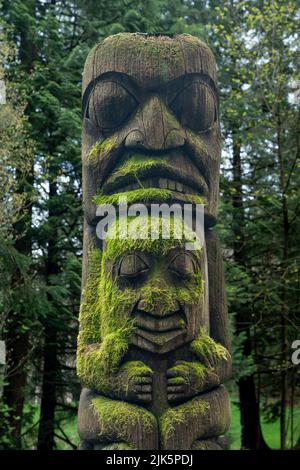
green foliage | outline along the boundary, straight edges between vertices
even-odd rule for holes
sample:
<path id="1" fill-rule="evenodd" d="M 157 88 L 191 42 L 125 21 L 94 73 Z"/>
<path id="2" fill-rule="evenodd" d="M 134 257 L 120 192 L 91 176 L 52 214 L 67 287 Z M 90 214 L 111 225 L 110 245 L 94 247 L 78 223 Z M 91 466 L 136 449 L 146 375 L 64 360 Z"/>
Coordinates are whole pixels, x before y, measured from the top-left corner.
<path id="1" fill-rule="evenodd" d="M 80 82 L 84 60 L 90 48 L 110 34 L 141 31 L 154 32 L 189 33 L 207 41 L 215 53 L 219 71 L 222 127 L 224 147 L 222 168 L 219 231 L 224 245 L 229 307 L 235 332 L 233 350 L 236 377 L 253 376 L 259 393 L 263 417 L 276 420 L 280 398 L 280 374 L 285 370 L 288 375 L 288 395 L 292 395 L 292 375 L 294 382 L 294 399 L 298 400 L 299 376 L 289 361 L 289 345 L 297 336 L 299 301 L 299 104 L 296 98 L 299 76 L 297 65 L 299 42 L 297 23 L 299 8 L 297 2 L 280 0 L 231 2 L 164 0 L 103 2 L 85 1 L 50 2 L 25 0 L 2 0 L 0 32 L 0 79 L 5 79 L 8 99 L 6 105 L 0 105 L 0 299 L 2 336 L 15 332 L 30 336 L 29 350 L 23 351 L 30 380 L 20 395 L 27 400 L 34 399 L 41 386 L 44 357 L 44 339 L 49 337 L 49 328 L 56 332 L 50 343 L 57 345 L 55 378 L 58 407 L 68 405 L 67 398 L 77 399 L 79 390 L 72 364 L 77 328 L 76 316 L 79 304 L 81 243 Z M 7 432 L 5 446 L 12 448 L 10 410 L 2 399 L 0 410 Z M 143 193 L 142 186 L 129 202 L 140 200 L 141 196 L 168 201 L 170 193 Z M 95 315 L 85 331 L 90 339 L 101 330 Z M 85 293 L 88 304 L 97 306 L 96 286 L 91 285 L 91 291 Z M 61 431 L 56 427 L 56 442 L 70 447 Z M 29 424 L 31 418 L 38 418 L 31 409 L 26 409 L 23 418 Z M 23 446 L 36 447 L 37 433 L 29 444 L 25 435 Z M 285 359 L 280 342 L 283 330 L 286 334 Z M 249 332 L 252 352 L 244 357 Z M 267 438 L 271 433 L 261 418 L 264 433 Z M 268 444 L 279 447 L 274 433 Z M 101 151 L 109 151 L 109 140 L 103 142 Z M 100 194 L 98 202 L 111 202 Z M 137 165 L 133 164 L 125 171 L 135 171 Z M 61 418 L 57 412 L 56 424 Z M 294 432 L 298 429 L 294 419 Z M 278 437 L 278 420 L 275 428 Z M 23 363 L 16 370 L 22 371 Z"/>
<path id="2" fill-rule="evenodd" d="M 198 419 L 202 416 L 206 415 L 209 411 L 210 407 L 209 403 L 203 398 L 196 397 L 181 405 L 177 406 L 173 408 L 169 408 L 160 418 L 160 427 L 162 436 L 164 441 L 166 441 L 172 438 L 176 432 L 176 428 L 175 425 L 185 422 L 192 422 L 193 419 Z"/>
<path id="3" fill-rule="evenodd" d="M 99 432 L 102 438 L 106 436 L 106 432 L 110 433 L 107 437 L 118 436 L 118 440 L 126 439 L 128 435 L 128 429 L 134 429 L 137 427 L 142 428 L 146 432 L 152 432 L 156 427 L 156 419 L 149 411 L 144 408 L 134 404 L 131 404 L 121 401 L 112 400 L 105 397 L 100 396 L 92 400 L 92 405 L 98 418 L 99 428 Z"/>
<path id="4" fill-rule="evenodd" d="M 217 359 L 226 361 L 230 361 L 230 354 L 226 348 L 220 344 L 214 341 L 207 333 L 203 327 L 200 331 L 199 336 L 191 343 L 191 347 L 195 354 L 200 358 L 205 358 L 209 361 L 212 359 Z"/>

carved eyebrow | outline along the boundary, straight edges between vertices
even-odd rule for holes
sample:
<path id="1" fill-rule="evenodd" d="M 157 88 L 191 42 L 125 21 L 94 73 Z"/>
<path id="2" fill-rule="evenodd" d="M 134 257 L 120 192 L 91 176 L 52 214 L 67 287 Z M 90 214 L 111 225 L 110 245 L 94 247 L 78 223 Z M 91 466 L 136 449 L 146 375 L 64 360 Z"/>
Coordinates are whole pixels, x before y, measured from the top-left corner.
<path id="1" fill-rule="evenodd" d="M 141 89 L 137 80 L 131 76 L 125 73 L 113 71 L 109 71 L 100 75 L 90 82 L 86 88 L 82 98 L 82 117 L 85 117 L 90 96 L 96 84 L 102 81 L 111 81 L 120 84 L 131 94 L 136 98 Z M 211 88 L 219 104 L 218 90 L 214 80 L 209 75 L 201 73 L 195 72 L 182 75 L 173 79 L 161 86 L 161 89 L 168 91 L 180 83 L 185 84 L 185 86 L 198 80 L 204 83 Z M 178 91 L 174 94 L 175 96 L 179 92 Z"/>
<path id="2" fill-rule="evenodd" d="M 131 90 L 136 90 L 139 88 L 136 80 L 131 76 L 124 73 L 113 71 L 109 71 L 111 72 L 106 72 L 100 75 L 90 82 L 86 88 L 82 98 L 82 117 L 85 117 L 86 113 L 86 110 L 88 106 L 90 96 L 94 88 L 99 82 L 103 82 L 108 81 L 117 83 L 123 86 L 129 94 L 131 94 L 135 97 Z"/>

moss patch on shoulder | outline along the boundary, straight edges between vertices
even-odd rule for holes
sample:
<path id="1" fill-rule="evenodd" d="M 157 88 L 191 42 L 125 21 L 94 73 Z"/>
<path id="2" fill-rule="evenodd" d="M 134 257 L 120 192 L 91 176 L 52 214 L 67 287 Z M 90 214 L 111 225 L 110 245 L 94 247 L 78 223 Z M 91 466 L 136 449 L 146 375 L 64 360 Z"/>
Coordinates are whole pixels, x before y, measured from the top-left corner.
<path id="1" fill-rule="evenodd" d="M 230 361 L 231 357 L 229 351 L 222 345 L 216 342 L 209 336 L 204 328 L 201 328 L 199 335 L 191 344 L 191 348 L 193 351 L 200 359 L 205 358 L 210 359 Z"/>

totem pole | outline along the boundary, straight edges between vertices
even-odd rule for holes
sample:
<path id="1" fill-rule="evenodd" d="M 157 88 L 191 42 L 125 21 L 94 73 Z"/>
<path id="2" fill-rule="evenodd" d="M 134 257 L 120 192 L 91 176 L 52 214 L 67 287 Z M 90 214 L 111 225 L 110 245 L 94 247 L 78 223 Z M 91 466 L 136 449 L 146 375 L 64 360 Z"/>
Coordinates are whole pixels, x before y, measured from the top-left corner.
<path id="1" fill-rule="evenodd" d="M 78 343 L 77 364 L 78 375 L 84 387 L 81 394 L 78 421 L 81 449 L 166 449 L 170 450 L 225 449 L 227 444 L 224 436 L 230 425 L 229 397 L 223 384 L 231 375 L 230 344 L 221 252 L 212 228 L 216 222 L 221 147 L 215 60 L 207 45 L 190 35 L 157 35 L 121 33 L 106 39 L 88 54 L 83 76 L 83 169 L 84 231 L 83 285 Z M 97 236 L 98 206 L 105 204 L 118 205 L 118 201 L 126 196 L 128 204 L 205 204 L 205 233 L 203 246 L 187 251 L 188 234 L 182 241 L 171 230 L 170 238 L 142 239 L 119 236 L 117 228 L 103 240 Z M 132 217 L 127 224 L 134 234 L 136 220 Z M 144 216 L 144 227 L 148 227 L 149 217 Z M 139 230 L 143 219 L 139 216 Z"/>

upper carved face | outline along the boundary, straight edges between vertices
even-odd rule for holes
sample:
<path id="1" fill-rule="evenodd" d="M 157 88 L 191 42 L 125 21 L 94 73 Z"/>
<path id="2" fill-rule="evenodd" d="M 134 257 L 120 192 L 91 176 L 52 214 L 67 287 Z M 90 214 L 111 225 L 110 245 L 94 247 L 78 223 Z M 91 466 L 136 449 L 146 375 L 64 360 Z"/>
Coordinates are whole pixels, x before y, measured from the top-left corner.
<path id="1" fill-rule="evenodd" d="M 149 188 L 160 188 L 159 196 L 174 201 L 195 201 L 195 195 L 203 197 L 206 208 L 207 219 L 213 222 L 216 212 L 219 177 L 220 141 L 215 63 L 211 51 L 204 43 L 188 35 L 164 36 L 155 36 L 139 34 L 120 34 L 106 39 L 92 50 L 87 59 L 83 79 L 83 157 L 85 213 L 89 223 L 95 219 L 95 195 L 108 195 L 129 191 L 136 194 L 135 200 L 138 200 L 139 191 Z"/>

